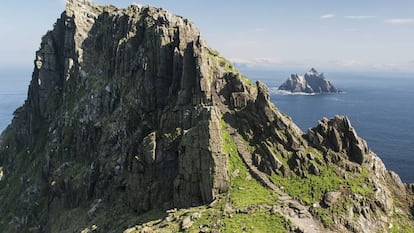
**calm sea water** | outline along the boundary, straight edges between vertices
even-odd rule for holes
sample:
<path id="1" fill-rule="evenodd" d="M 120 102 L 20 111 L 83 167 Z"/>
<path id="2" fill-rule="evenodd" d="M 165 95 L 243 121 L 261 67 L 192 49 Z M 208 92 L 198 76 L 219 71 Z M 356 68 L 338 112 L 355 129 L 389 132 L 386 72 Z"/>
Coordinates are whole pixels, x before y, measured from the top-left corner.
<path id="1" fill-rule="evenodd" d="M 31 71 L 27 70 L 19 71 L 9 70 L 11 71 L 6 71 L 2 70 L 0 73 L 0 132 L 4 130 L 11 121 L 13 114 L 17 107 L 21 106 L 24 102 L 27 96 L 27 91 L 30 79 L 31 79 Z"/>
<path id="2" fill-rule="evenodd" d="M 307 96 L 295 95 L 285 95 L 279 94 L 275 91 L 280 84 L 284 82 L 290 73 L 282 71 L 261 71 L 246 69 L 241 69 L 251 80 L 260 80 L 266 83 L 272 91 L 271 98 L 279 109 L 291 116 L 297 125 L 303 130 L 316 126 L 318 120 L 324 117 L 330 118 L 338 114 L 347 115 L 358 134 L 366 140 L 370 148 L 381 157 L 388 169 L 396 171 L 405 182 L 414 183 L 414 75 L 405 74 L 379 73 L 364 74 L 348 73 L 326 73 L 325 77 L 333 81 L 334 85 L 344 93 L 336 94 Z M 0 132 L 11 122 L 12 114 L 17 107 L 22 105 L 27 95 L 27 89 L 32 71 L 1 71 L 0 76 Z"/>
<path id="3" fill-rule="evenodd" d="M 398 173 L 404 182 L 414 183 L 414 74 L 372 73 L 326 73 L 325 77 L 333 81 L 334 85 L 344 92 L 339 94 L 317 95 L 310 96 L 298 95 L 282 95 L 276 91 L 277 87 L 287 79 L 289 73 L 278 71 L 257 71 L 245 69 L 241 71 L 251 79 L 264 81 L 271 89 L 271 99 L 281 111 L 290 115 L 298 126 L 304 131 L 317 125 L 318 120 L 324 117 L 331 118 L 338 114 L 348 116 L 357 133 L 366 140 L 370 149 L 379 155 L 388 168 Z"/>

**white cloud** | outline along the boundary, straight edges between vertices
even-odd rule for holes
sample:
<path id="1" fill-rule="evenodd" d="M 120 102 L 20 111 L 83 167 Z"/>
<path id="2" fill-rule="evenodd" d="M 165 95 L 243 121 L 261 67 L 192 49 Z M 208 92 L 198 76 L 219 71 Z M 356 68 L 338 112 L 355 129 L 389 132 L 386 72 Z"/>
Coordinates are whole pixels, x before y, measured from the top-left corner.
<path id="1" fill-rule="evenodd" d="M 394 71 L 410 72 L 414 72 L 414 65 L 413 67 L 414 61 L 399 61 L 401 62 L 387 63 L 382 63 L 374 64 L 370 65 L 370 68 L 377 70 Z"/>
<path id="2" fill-rule="evenodd" d="M 388 19 L 384 21 L 387 23 L 392 24 L 403 24 L 414 23 L 414 18 L 396 18 L 392 19 Z"/>
<path id="3" fill-rule="evenodd" d="M 350 60 L 333 60 L 329 62 L 337 66 L 344 67 L 357 67 L 363 65 L 362 62 L 361 62 L 357 60 L 352 59 Z"/>
<path id="4" fill-rule="evenodd" d="M 350 16 L 345 16 L 345 18 L 350 19 L 354 19 L 358 20 L 367 19 L 376 18 L 376 16 L 364 15 L 348 15 Z"/>
<path id="5" fill-rule="evenodd" d="M 277 57 L 264 57 L 260 58 L 253 58 L 249 59 L 239 58 L 232 58 L 230 59 L 234 64 L 243 65 L 251 67 L 270 67 L 281 64 L 283 61 L 281 58 Z"/>
<path id="6" fill-rule="evenodd" d="M 320 18 L 323 19 L 328 19 L 336 17 L 335 16 L 335 14 L 323 14 L 325 15 L 321 15 Z"/>
<path id="7" fill-rule="evenodd" d="M 386 63 L 384 64 L 375 64 L 371 65 L 371 68 L 377 70 L 394 71 L 401 71 L 406 69 L 406 65 L 404 64 L 390 63 Z"/>

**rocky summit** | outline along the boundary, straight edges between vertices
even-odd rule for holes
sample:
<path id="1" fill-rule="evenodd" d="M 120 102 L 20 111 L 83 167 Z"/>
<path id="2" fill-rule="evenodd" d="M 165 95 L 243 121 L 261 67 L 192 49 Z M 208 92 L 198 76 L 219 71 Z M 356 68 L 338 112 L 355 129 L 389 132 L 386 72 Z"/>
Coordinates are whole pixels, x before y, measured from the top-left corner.
<path id="1" fill-rule="evenodd" d="M 282 113 L 270 101 L 268 88 L 261 82 L 253 83 L 234 68 L 229 61 L 208 46 L 195 26 L 187 19 L 174 15 L 163 9 L 136 5 L 121 9 L 111 6 L 100 6 L 84 0 L 69 0 L 64 11 L 51 30 L 42 39 L 40 48 L 36 53 L 32 78 L 24 105 L 15 111 L 13 121 L 0 136 L 0 228 L 2 232 L 192 232 L 413 232 L 414 185 L 404 184 L 396 174 L 387 170 L 378 156 L 373 153 L 344 116 L 321 120 L 317 126 L 304 133 L 292 121 L 290 117 Z"/>
<path id="2" fill-rule="evenodd" d="M 278 89 L 283 91 L 287 91 L 293 93 L 306 93 L 310 94 L 319 93 L 332 93 L 341 92 L 337 88 L 336 89 L 330 81 L 326 80 L 323 73 L 319 74 L 314 68 L 311 68 L 305 75 L 301 76 L 296 74 L 292 74 Z"/>

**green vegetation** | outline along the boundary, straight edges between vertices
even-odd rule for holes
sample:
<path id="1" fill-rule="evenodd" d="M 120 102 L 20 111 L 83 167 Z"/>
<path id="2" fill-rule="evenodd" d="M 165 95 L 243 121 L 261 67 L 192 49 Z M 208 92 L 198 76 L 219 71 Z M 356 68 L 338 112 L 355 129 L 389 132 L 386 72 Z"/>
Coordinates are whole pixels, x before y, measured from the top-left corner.
<path id="1" fill-rule="evenodd" d="M 241 75 L 242 82 L 246 85 L 249 86 L 253 86 L 253 84 L 251 80 L 245 76 L 243 75 Z"/>
<path id="2" fill-rule="evenodd" d="M 224 71 L 229 72 L 238 73 L 240 72 L 236 70 L 233 65 L 232 62 L 222 56 L 221 55 L 218 50 L 209 50 L 210 55 L 213 56 L 213 60 L 216 60 L 217 62 L 218 67 L 220 67 L 224 69 Z M 254 85 L 250 79 L 245 76 L 241 74 L 240 73 L 241 78 L 241 82 L 242 81 L 244 85 L 249 86 L 254 86 Z"/>
<path id="3" fill-rule="evenodd" d="M 0 221 L 0 228 L 6 231 L 11 228 L 10 222 L 15 221 L 17 216 L 26 216 L 30 219 L 41 219 L 45 210 L 44 201 L 46 200 L 40 197 L 38 202 L 29 201 L 29 198 L 39 194 L 35 193 L 29 193 L 30 188 L 35 188 L 37 183 L 41 178 L 41 174 L 44 156 L 44 149 L 47 141 L 48 129 L 48 125 L 44 122 L 36 132 L 37 136 L 36 138 L 37 142 L 35 147 L 32 151 L 27 148 L 18 148 L 18 154 L 12 154 L 16 169 L 10 170 L 6 170 L 7 172 L 0 183 L 2 187 L 0 190 L 0 198 L 2 213 L 2 217 Z M 4 137 L 14 137 L 13 133 L 12 134 L 4 135 Z M 4 156 L 11 156 L 9 152 L 5 152 Z M 10 144 L 9 148 L 13 148 L 16 145 Z M 22 232 L 26 232 L 29 229 L 22 229 Z M 19 209 L 15 207 L 19 205 Z"/>
<path id="4" fill-rule="evenodd" d="M 174 128 L 176 129 L 168 133 L 164 133 L 163 136 L 164 139 L 166 139 L 164 150 L 178 150 L 179 142 L 180 142 L 179 139 L 180 139 L 182 135 L 181 130 L 182 132 L 181 128 Z"/>
<path id="5" fill-rule="evenodd" d="M 220 67 L 225 68 L 223 69 L 227 72 L 233 72 L 234 70 L 233 66 L 232 66 L 231 62 L 223 58 L 221 58 L 219 62 Z"/>
<path id="6" fill-rule="evenodd" d="M 407 223 L 408 222 L 399 222 L 395 221 L 392 223 L 392 227 L 389 229 L 389 233 L 402 233 L 400 232 L 409 233 L 414 233 L 414 228 Z"/>
<path id="7" fill-rule="evenodd" d="M 374 194 L 373 189 L 373 185 L 367 181 L 369 175 L 367 170 L 363 168 L 361 173 L 348 174 L 348 178 L 346 179 L 338 175 L 336 171 L 337 167 L 333 164 L 326 164 L 320 165 L 312 161 L 313 165 L 317 166 L 320 171 L 320 175 L 313 175 L 309 174 L 308 177 L 300 177 L 292 173 L 289 177 L 285 177 L 277 175 L 272 175 L 271 178 L 274 183 L 284 187 L 284 188 L 288 194 L 302 201 L 306 204 L 312 204 L 318 202 L 326 192 L 337 190 L 341 187 L 349 189 L 351 192 L 359 194 L 365 197 L 372 197 Z M 318 160 L 323 160 L 322 153 L 313 148 L 308 148 L 304 153 L 306 154 L 311 153 Z M 278 155 L 278 159 L 286 166 L 288 159 L 280 157 L 280 153 L 275 153 Z"/>
<path id="8" fill-rule="evenodd" d="M 312 212 L 314 216 L 318 216 L 323 224 L 328 227 L 332 226 L 333 222 L 334 223 L 330 212 L 329 209 L 318 208 L 314 208 L 313 210 L 312 208 Z"/>
<path id="9" fill-rule="evenodd" d="M 255 146 L 253 146 L 246 140 L 242 137 L 241 138 L 243 143 L 249 151 L 251 153 L 252 153 L 256 150 Z"/>
<path id="10" fill-rule="evenodd" d="M 177 139 L 180 135 L 181 137 L 181 128 L 176 128 L 173 132 L 167 133 L 166 133 L 163 135 L 164 137 L 173 141 Z"/>
<path id="11" fill-rule="evenodd" d="M 197 233 L 200 232 L 200 228 L 203 226 L 207 226 L 212 227 L 218 222 L 222 221 L 223 218 L 225 218 L 224 213 L 224 211 L 226 203 L 226 196 L 222 195 L 223 196 L 220 196 L 217 202 L 213 207 L 200 212 L 201 214 L 201 218 L 200 218 L 196 221 L 194 223 L 190 229 L 189 228 L 189 232 L 193 233 Z"/>
<path id="12" fill-rule="evenodd" d="M 369 182 L 369 171 L 363 167 L 360 173 L 346 173 L 346 178 L 340 175 L 340 169 L 334 164 L 329 164 L 318 162 L 319 161 L 323 161 L 322 153 L 313 148 L 309 148 L 304 151 L 304 154 L 312 154 L 315 158 L 309 162 L 318 167 L 320 174 L 316 175 L 309 174 L 305 177 L 301 177 L 293 173 L 286 177 L 275 174 L 271 176 L 272 181 L 276 184 L 283 186 L 285 191 L 291 196 L 299 200 L 308 205 L 320 202 L 326 192 L 343 189 L 358 194 L 364 197 L 372 199 L 374 197 L 373 184 Z M 329 208 L 314 208 L 312 211 L 314 216 L 318 216 L 324 225 L 328 227 L 332 226 L 333 222 L 333 216 L 337 216 L 346 215 L 345 211 L 351 206 L 353 205 L 353 200 L 349 199 L 344 200 L 340 200 L 331 207 Z M 283 158 L 280 153 L 275 152 L 274 147 L 273 150 L 281 162 L 286 166 L 288 166 L 288 162 L 294 154 L 290 152 L 288 158 Z"/>
<path id="13" fill-rule="evenodd" d="M 227 218 L 223 219 L 223 224 L 221 228 L 221 232 L 227 232 L 229 233 L 238 232 L 267 233 L 285 233 L 290 226 L 290 222 L 287 221 L 282 217 L 278 215 L 271 215 L 268 213 L 259 211 L 250 215 L 244 214 L 236 214 L 231 217 L 233 218 Z"/>
<path id="14" fill-rule="evenodd" d="M 285 177 L 274 174 L 270 177 L 274 183 L 284 187 L 285 191 L 291 196 L 303 201 L 306 204 L 312 204 L 318 202 L 322 197 L 325 193 L 333 190 L 337 190 L 342 182 L 342 180 L 334 171 L 333 166 L 323 165 L 319 165 L 318 167 L 320 171 L 320 175 L 310 175 L 306 178 L 300 177 L 292 173 L 289 177 Z M 313 149 L 309 149 L 304 153 L 312 153 L 316 158 L 321 159 L 322 157 L 321 153 Z M 286 165 L 287 163 L 286 159 L 281 157 L 278 152 L 278 156 L 282 163 Z"/>
<path id="15" fill-rule="evenodd" d="M 63 170 L 62 174 L 58 177 L 56 177 L 58 183 L 68 178 L 73 180 L 74 184 L 79 185 L 81 185 L 83 181 L 84 176 L 87 170 L 87 167 L 84 165 L 77 163 L 76 164 L 72 164 L 67 167 L 67 168 Z"/>
<path id="16" fill-rule="evenodd" d="M 371 197 L 373 198 L 375 194 L 373 190 L 373 184 L 370 182 L 368 182 L 369 174 L 368 170 L 366 168 L 362 168 L 362 170 L 360 174 L 354 174 L 355 177 L 351 179 L 347 179 L 345 180 L 345 184 L 349 187 L 352 192 L 355 193 L 359 194 L 365 197 Z"/>
<path id="17" fill-rule="evenodd" d="M 284 177 L 276 175 L 272 175 L 271 178 L 274 183 L 284 187 L 284 188 L 288 194 L 302 201 L 306 204 L 312 204 L 318 202 L 326 192 L 338 189 L 341 183 L 341 179 L 336 175 L 332 169 L 328 168 L 328 166 L 323 166 L 320 172 L 321 172 L 319 176 L 315 175 L 311 175 L 307 178 L 303 178 L 293 174 L 289 177 Z"/>
<path id="18" fill-rule="evenodd" d="M 218 56 L 219 57 L 220 56 L 220 52 L 217 50 L 212 50 L 214 49 L 210 50 L 209 49 L 210 54 L 214 56 Z"/>
<path id="19" fill-rule="evenodd" d="M 229 168 L 231 176 L 230 179 L 230 200 L 233 207 L 238 208 L 243 208 L 251 205 L 264 204 L 274 204 L 277 198 L 278 197 L 276 193 L 264 187 L 258 182 L 250 176 L 249 172 L 244 163 L 238 154 L 236 145 L 233 138 L 230 134 L 226 129 L 227 127 L 226 123 L 223 120 L 222 123 L 223 151 L 229 155 Z"/>

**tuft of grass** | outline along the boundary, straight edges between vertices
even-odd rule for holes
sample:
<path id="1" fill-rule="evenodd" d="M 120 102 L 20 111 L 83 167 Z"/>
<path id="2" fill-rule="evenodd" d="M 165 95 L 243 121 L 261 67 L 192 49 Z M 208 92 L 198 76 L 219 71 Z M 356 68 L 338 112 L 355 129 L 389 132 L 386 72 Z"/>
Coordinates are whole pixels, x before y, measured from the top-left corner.
<path id="1" fill-rule="evenodd" d="M 216 56 L 220 56 L 220 52 L 217 50 L 211 50 L 209 51 L 211 55 Z"/>
<path id="2" fill-rule="evenodd" d="M 334 222 L 330 213 L 329 209 L 317 208 L 316 208 L 312 210 L 313 215 L 318 216 L 323 224 L 325 226 L 329 227 L 333 225 L 334 223 Z"/>
<path id="3" fill-rule="evenodd" d="M 241 75 L 241 79 L 243 83 L 247 86 L 253 86 L 253 84 L 251 80 L 245 76 L 243 75 Z"/>

